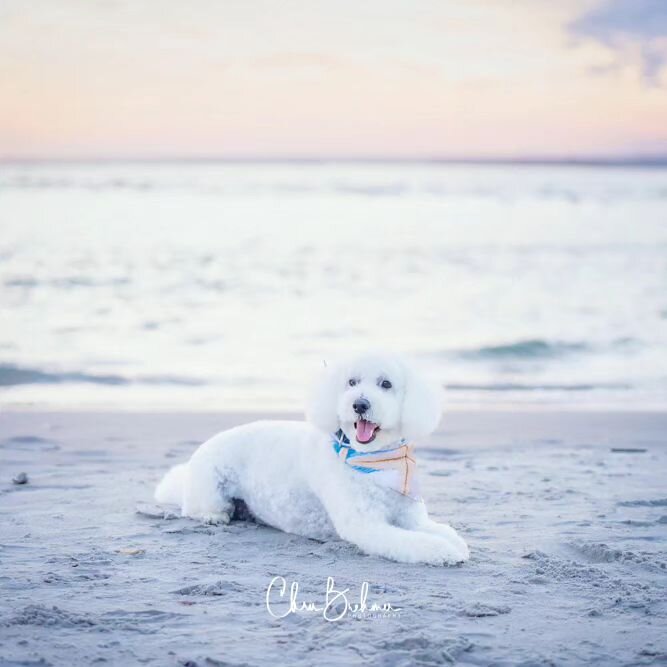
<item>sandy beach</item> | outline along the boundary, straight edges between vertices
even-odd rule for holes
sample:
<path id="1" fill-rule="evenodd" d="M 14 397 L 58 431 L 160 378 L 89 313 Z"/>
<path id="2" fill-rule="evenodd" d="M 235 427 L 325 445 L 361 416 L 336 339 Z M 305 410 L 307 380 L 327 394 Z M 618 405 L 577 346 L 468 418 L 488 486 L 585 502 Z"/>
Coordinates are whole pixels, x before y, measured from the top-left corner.
<path id="1" fill-rule="evenodd" d="M 435 519 L 451 522 L 467 540 L 472 550 L 471 562 L 456 568 L 403 565 L 363 555 L 354 547 L 341 542 L 320 543 L 289 535 L 242 519 L 225 528 L 199 525 L 152 503 L 153 486 L 167 467 L 187 457 L 201 441 L 220 429 L 261 416 L 246 414 L 37 413 L 16 411 L 0 415 L 0 665 L 150 664 L 159 665 L 357 664 L 408 665 L 654 665 L 667 663 L 667 563 L 666 414 L 569 412 L 456 412 L 447 416 L 441 429 L 417 450 L 424 495 Z M 355 614 L 351 608 L 337 621 L 328 622 L 321 611 L 303 611 L 275 619 L 266 605 L 267 587 L 276 575 L 299 585 L 298 601 L 323 605 L 328 576 L 351 604 L 358 603 L 364 581 L 369 585 L 367 604 L 392 604 L 393 612 Z M 274 594 L 269 604 L 276 616 L 288 610 Z M 345 612 L 342 596 L 333 608 Z"/>

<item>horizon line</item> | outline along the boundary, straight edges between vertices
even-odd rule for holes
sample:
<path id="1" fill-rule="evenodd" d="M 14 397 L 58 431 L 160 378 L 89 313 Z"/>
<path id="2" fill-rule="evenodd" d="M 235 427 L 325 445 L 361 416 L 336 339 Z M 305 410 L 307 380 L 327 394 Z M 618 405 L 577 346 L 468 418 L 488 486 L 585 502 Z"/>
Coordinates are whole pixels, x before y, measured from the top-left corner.
<path id="1" fill-rule="evenodd" d="M 375 155 L 319 156 L 270 155 L 262 156 L 214 155 L 202 155 L 188 156 L 174 154 L 161 156 L 139 155 L 113 156 L 109 155 L 68 157 L 50 156 L 29 157 L 6 155 L 0 155 L 0 165 L 81 164 L 146 164 L 163 163 L 186 164 L 218 163 L 237 164 L 293 164 L 316 165 L 341 163 L 346 164 L 375 164 L 490 165 L 561 166 L 656 167 L 667 167 L 667 155 L 642 155 L 632 154 L 609 156 L 590 155 L 574 156 L 489 156 L 472 157 L 452 156 L 379 156 Z"/>

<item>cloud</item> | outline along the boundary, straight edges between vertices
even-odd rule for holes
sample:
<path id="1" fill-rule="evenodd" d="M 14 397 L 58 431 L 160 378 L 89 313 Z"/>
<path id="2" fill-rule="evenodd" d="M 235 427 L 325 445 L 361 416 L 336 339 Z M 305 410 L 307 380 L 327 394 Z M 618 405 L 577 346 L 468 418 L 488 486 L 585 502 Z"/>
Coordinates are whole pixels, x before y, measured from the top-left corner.
<path id="1" fill-rule="evenodd" d="M 603 0 L 599 5 L 570 24 L 569 28 L 575 36 L 595 40 L 614 50 L 620 59 L 625 60 L 629 54 L 633 58 L 639 58 L 642 74 L 646 82 L 654 85 L 658 84 L 663 67 L 667 64 L 667 0 Z"/>

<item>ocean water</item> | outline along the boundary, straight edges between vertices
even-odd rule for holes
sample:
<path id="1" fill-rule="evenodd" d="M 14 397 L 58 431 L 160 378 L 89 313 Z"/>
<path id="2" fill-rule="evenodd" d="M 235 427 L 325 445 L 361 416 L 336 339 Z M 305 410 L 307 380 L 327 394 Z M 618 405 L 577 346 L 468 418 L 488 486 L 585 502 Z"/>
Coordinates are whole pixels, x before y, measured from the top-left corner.
<path id="1" fill-rule="evenodd" d="M 381 348 L 411 355 L 442 381 L 450 407 L 548 406 L 659 409 L 667 407 L 667 169 L 603 167 L 404 164 L 115 163 L 0 165 L 0 402 L 1 406 L 161 408 L 182 410 L 300 409 L 310 375 L 324 363 L 352 350 Z"/>

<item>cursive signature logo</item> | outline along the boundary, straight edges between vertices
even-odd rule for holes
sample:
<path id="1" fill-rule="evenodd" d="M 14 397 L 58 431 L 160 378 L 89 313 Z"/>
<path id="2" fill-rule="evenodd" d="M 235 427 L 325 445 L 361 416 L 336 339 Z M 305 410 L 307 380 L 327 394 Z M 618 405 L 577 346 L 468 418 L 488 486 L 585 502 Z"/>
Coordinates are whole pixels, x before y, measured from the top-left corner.
<path id="1" fill-rule="evenodd" d="M 349 595 L 350 589 L 336 590 L 334 579 L 330 575 L 327 579 L 324 602 L 318 603 L 299 599 L 299 583 L 294 581 L 288 586 L 286 579 L 281 576 L 275 576 L 269 584 L 266 593 L 266 605 L 268 613 L 273 617 L 280 619 L 294 613 L 314 613 L 321 614 L 326 621 L 333 622 L 341 620 L 347 615 L 359 617 L 371 617 L 375 618 L 393 616 L 398 616 L 401 608 L 395 607 L 389 603 L 368 603 L 369 584 L 365 581 L 362 583 L 358 602 L 351 602 Z"/>

